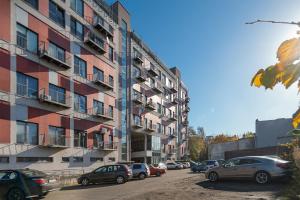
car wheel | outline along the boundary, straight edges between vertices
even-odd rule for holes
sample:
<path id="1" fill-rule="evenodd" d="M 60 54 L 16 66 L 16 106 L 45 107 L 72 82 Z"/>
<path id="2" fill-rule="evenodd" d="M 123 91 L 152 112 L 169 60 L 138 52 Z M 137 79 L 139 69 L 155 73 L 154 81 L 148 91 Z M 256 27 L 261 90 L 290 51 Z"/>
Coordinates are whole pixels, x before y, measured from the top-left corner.
<path id="1" fill-rule="evenodd" d="M 210 172 L 208 176 L 208 179 L 212 182 L 216 182 L 218 179 L 218 174 L 215 172 Z"/>
<path id="2" fill-rule="evenodd" d="M 156 176 L 158 177 L 162 175 L 161 174 L 158 170 L 158 172 L 156 172 Z"/>
<path id="3" fill-rule="evenodd" d="M 116 180 L 117 184 L 124 184 L 125 182 L 125 181 L 124 177 L 120 176 L 118 176 Z"/>
<path id="4" fill-rule="evenodd" d="M 23 191 L 17 188 L 14 188 L 10 190 L 7 195 L 7 200 L 24 200 L 24 195 Z"/>
<path id="5" fill-rule="evenodd" d="M 89 184 L 89 179 L 87 178 L 83 178 L 82 182 L 81 180 L 81 185 L 84 186 L 90 185 Z"/>
<path id="6" fill-rule="evenodd" d="M 260 171 L 256 173 L 255 177 L 255 181 L 259 184 L 265 184 L 269 182 L 270 181 L 270 177 L 268 173 L 264 171 Z"/>
<path id="7" fill-rule="evenodd" d="M 138 177 L 140 180 L 146 179 L 145 178 L 145 174 L 144 173 L 140 173 Z"/>

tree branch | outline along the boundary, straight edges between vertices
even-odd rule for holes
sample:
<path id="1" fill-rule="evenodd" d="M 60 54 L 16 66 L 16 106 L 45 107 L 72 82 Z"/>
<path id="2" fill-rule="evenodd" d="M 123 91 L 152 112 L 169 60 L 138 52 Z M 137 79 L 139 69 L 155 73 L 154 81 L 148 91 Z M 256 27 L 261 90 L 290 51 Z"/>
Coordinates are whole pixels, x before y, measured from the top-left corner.
<path id="1" fill-rule="evenodd" d="M 249 25 L 253 24 L 260 23 L 270 23 L 285 24 L 292 25 L 296 25 L 300 27 L 300 22 L 285 22 L 279 21 L 265 20 L 255 20 L 257 21 L 249 22 L 244 23 Z"/>

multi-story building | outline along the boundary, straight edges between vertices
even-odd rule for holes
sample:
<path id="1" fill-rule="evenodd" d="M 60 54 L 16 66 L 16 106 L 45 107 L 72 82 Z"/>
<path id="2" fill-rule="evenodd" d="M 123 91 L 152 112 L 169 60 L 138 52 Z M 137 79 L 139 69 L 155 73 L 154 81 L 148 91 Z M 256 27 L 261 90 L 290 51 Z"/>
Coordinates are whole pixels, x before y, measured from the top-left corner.
<path id="1" fill-rule="evenodd" d="M 185 134 L 184 129 L 188 124 L 187 117 L 183 117 L 183 112 L 187 113 L 187 90 L 179 76 L 163 64 L 139 38 L 131 32 L 130 18 L 127 10 L 118 1 L 110 6 L 101 0 L 1 0 L 0 22 L 2 26 L 0 33 L 0 168 L 18 168 L 29 167 L 39 169 L 55 170 L 93 168 L 108 163 L 133 160 L 152 163 L 180 158 L 186 155 Z"/>

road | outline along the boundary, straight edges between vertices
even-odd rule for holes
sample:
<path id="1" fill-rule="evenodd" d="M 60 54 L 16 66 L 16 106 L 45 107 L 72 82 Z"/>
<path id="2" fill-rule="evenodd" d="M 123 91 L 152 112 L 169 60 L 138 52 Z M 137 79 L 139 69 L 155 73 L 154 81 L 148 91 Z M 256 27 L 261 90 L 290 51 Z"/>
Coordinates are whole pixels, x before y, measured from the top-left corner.
<path id="1" fill-rule="evenodd" d="M 97 199 L 106 200 L 166 200 L 170 199 L 175 200 L 181 200 L 210 199 L 214 200 L 219 199 L 235 199 L 261 199 L 259 200 L 268 199 L 276 199 L 276 194 L 284 185 L 279 183 L 274 183 L 266 185 L 258 185 L 255 183 L 247 181 L 224 181 L 217 183 L 211 183 L 206 180 L 202 174 L 197 174 L 191 173 L 189 169 L 185 170 L 169 170 L 166 175 L 159 177 L 153 177 L 142 180 L 134 180 L 122 185 L 92 185 L 87 187 L 77 186 L 71 186 L 63 188 L 59 191 L 52 192 L 44 199 L 49 200 L 66 200 L 64 199 L 75 200 Z"/>

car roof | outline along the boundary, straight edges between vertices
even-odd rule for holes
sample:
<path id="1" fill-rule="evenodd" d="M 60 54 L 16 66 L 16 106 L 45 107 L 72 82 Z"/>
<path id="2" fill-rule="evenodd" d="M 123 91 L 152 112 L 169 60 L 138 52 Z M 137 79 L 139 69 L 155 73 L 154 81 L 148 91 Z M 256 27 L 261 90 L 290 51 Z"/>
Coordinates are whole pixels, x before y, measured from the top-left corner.
<path id="1" fill-rule="evenodd" d="M 277 159 L 284 160 L 279 157 L 276 157 L 272 156 L 274 157 L 270 156 L 244 156 L 242 157 L 231 158 L 235 160 L 236 159 L 248 159 L 246 158 L 251 159 L 260 159 L 275 160 L 279 160 Z"/>

